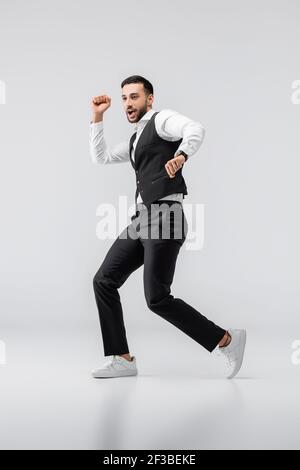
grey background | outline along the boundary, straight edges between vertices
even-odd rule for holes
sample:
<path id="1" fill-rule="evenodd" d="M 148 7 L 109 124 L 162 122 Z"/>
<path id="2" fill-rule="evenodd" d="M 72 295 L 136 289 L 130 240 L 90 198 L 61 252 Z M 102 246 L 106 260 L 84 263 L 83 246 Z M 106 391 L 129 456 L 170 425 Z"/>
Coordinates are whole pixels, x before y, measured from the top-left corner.
<path id="1" fill-rule="evenodd" d="M 100 361 L 103 353 L 98 318 L 92 288 L 92 278 L 113 240 L 99 240 L 96 235 L 96 208 L 102 203 L 118 204 L 119 195 L 128 196 L 128 205 L 133 202 L 136 181 L 130 164 L 95 166 L 91 161 L 88 145 L 91 96 L 106 93 L 112 97 L 112 105 L 105 117 L 105 136 L 109 144 L 129 138 L 135 129 L 127 122 L 122 106 L 120 83 L 127 75 L 138 74 L 146 76 L 154 85 L 154 109 L 172 108 L 202 123 L 207 130 L 203 146 L 184 167 L 189 194 L 184 203 L 205 204 L 205 243 L 203 249 L 195 252 L 183 247 L 178 259 L 172 294 L 182 298 L 224 327 L 246 327 L 251 334 L 250 345 L 256 354 L 261 371 L 290 373 L 292 378 L 299 376 L 299 368 L 290 365 L 290 345 L 299 335 L 299 149 L 300 105 L 291 104 L 292 82 L 299 79 L 300 4 L 296 1 L 180 1 L 166 2 L 126 1 L 26 1 L 0 2 L 0 79 L 6 82 L 6 105 L 0 105 L 1 203 L 1 318 L 0 337 L 7 345 L 7 364 L 0 371 L 7 388 L 2 411 L 7 410 L 16 370 L 27 371 L 30 366 L 35 379 L 44 370 L 61 370 L 60 379 L 81 364 L 84 380 L 88 380 L 88 369 Z M 197 344 L 148 310 L 143 294 L 141 267 L 120 290 L 131 351 L 154 365 L 172 369 L 166 358 L 175 357 L 184 364 L 194 353 L 202 363 L 201 370 L 209 369 L 211 362 Z M 32 436 L 20 434 L 2 436 L 3 446 L 33 445 L 106 446 L 97 441 L 65 440 L 37 433 L 32 424 Z M 169 446 L 185 444 L 178 437 Z M 29 382 L 27 395 L 33 397 Z M 248 374 L 252 364 L 249 353 Z M 133 439 L 121 445 L 131 446 Z"/>

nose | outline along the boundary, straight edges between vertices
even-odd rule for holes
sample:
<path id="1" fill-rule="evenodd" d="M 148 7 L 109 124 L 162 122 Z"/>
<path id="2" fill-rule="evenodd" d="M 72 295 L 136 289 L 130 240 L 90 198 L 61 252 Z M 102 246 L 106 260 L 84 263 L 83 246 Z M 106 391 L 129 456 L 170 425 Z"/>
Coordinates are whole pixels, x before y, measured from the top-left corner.
<path id="1" fill-rule="evenodd" d="M 125 100 L 125 103 L 126 109 L 130 108 L 128 109 L 132 108 L 132 101 L 129 97 L 129 99 Z"/>

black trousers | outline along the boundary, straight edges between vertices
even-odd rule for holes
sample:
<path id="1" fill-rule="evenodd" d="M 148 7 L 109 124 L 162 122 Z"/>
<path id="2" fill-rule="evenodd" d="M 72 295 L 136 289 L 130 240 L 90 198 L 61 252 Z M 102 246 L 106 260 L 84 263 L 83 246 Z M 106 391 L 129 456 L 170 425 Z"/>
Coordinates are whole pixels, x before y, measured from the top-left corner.
<path id="1" fill-rule="evenodd" d="M 121 302 L 118 290 L 132 273 L 144 264 L 143 275 L 144 293 L 147 305 L 149 309 L 178 328 L 210 352 L 214 350 L 224 335 L 226 330 L 218 326 L 180 298 L 175 298 L 171 293 L 171 289 L 178 253 L 186 238 L 188 224 L 181 201 L 161 200 L 151 204 L 151 208 L 140 203 L 136 205 L 136 213 L 132 216 L 130 224 L 121 232 L 108 251 L 93 280 L 93 285 L 99 316 L 105 356 L 125 354 L 129 352 Z"/>

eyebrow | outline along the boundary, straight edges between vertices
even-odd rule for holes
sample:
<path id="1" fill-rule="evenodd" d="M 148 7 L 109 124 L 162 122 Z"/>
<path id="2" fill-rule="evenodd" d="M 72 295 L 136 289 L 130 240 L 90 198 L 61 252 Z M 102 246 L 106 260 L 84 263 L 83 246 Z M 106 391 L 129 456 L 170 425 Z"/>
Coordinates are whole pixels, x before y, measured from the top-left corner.
<path id="1" fill-rule="evenodd" d="M 136 92 L 132 92 L 134 93 L 130 93 L 130 95 L 137 95 L 140 93 Z M 126 97 L 126 95 L 122 94 L 121 97 Z"/>

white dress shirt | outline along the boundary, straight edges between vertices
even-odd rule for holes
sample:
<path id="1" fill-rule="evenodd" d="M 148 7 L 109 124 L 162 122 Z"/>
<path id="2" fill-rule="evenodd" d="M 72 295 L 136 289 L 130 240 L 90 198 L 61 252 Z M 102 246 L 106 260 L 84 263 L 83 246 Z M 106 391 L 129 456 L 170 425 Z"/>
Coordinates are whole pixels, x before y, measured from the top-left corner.
<path id="1" fill-rule="evenodd" d="M 183 151 L 190 157 L 197 152 L 204 138 L 205 130 L 201 124 L 171 109 L 163 109 L 155 116 L 154 120 L 156 131 L 161 138 L 170 141 L 175 141 L 182 138 L 182 141 L 175 153 L 174 157 Z M 90 152 L 93 162 L 102 164 L 113 163 L 130 162 L 129 151 L 129 140 L 121 142 L 110 148 L 107 145 L 104 137 L 103 126 L 103 121 L 95 123 L 90 122 Z M 137 134 L 133 144 L 132 155 L 132 159 L 134 160 L 135 149 L 140 135 L 151 116 L 156 112 L 152 107 L 135 125 L 135 130 Z M 161 198 L 183 201 L 183 193 L 175 193 Z M 139 192 L 136 203 L 143 202 Z"/>

